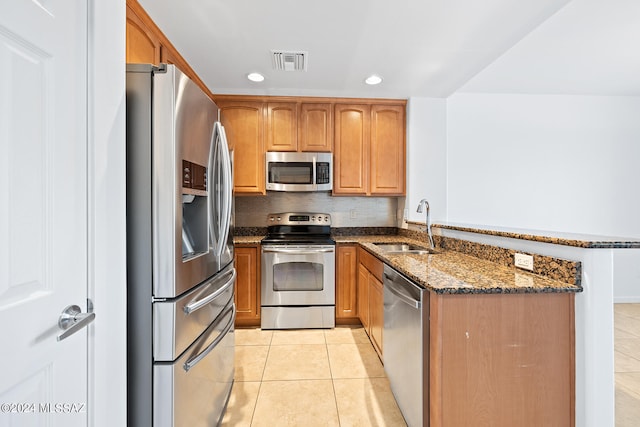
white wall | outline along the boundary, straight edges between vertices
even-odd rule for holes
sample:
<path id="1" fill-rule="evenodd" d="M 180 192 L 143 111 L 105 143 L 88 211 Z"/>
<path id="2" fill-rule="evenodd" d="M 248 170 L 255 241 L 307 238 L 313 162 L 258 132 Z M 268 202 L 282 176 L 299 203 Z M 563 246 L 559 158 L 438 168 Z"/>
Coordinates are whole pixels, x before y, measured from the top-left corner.
<path id="1" fill-rule="evenodd" d="M 640 168 L 636 166 L 640 155 L 640 97 L 632 97 L 498 94 L 465 94 L 450 96 L 447 109 L 448 153 L 448 218 L 453 222 L 630 237 L 640 237 L 640 199 L 637 195 L 640 182 Z"/>
<path id="2" fill-rule="evenodd" d="M 425 214 L 416 213 L 416 209 L 420 200 L 426 198 L 429 202 L 432 223 L 447 221 L 447 118 L 446 99 L 411 97 L 407 106 L 407 191 L 405 208 L 408 215 L 408 220 L 425 222 Z"/>
<path id="3" fill-rule="evenodd" d="M 89 125 L 88 145 L 89 231 L 89 264 L 88 293 L 94 304 L 96 319 L 90 331 L 90 383 L 87 426 L 126 426 L 126 275 L 125 154 L 125 2 L 107 2 L 95 0 L 89 2 L 89 99 L 88 103 Z"/>

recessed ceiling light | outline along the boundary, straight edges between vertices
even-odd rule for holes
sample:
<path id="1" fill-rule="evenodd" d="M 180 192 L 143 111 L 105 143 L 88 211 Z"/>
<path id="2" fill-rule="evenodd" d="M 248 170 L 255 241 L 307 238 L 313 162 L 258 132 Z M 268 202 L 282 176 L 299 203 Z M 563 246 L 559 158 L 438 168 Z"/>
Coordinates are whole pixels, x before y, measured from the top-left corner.
<path id="1" fill-rule="evenodd" d="M 251 81 L 256 82 L 260 82 L 264 81 L 265 77 L 262 74 L 254 72 L 247 75 L 247 78 Z"/>
<path id="2" fill-rule="evenodd" d="M 372 75 L 365 79 L 365 83 L 369 85 L 376 85 L 381 83 L 383 79 L 380 76 L 376 75 Z"/>

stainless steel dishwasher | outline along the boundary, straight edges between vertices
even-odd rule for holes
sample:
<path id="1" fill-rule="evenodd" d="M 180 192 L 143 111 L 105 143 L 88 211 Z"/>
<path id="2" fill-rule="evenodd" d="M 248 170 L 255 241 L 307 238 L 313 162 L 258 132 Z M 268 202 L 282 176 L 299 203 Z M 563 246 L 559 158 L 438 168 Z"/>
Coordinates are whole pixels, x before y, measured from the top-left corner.
<path id="1" fill-rule="evenodd" d="M 391 389 L 408 426 L 413 427 L 428 426 L 429 422 L 428 402 L 429 396 L 428 392 L 429 354 L 428 348 L 429 338 L 429 291 L 417 285 L 397 271 L 385 264 L 384 269 L 384 318 L 383 341 L 384 368 L 391 385 Z"/>

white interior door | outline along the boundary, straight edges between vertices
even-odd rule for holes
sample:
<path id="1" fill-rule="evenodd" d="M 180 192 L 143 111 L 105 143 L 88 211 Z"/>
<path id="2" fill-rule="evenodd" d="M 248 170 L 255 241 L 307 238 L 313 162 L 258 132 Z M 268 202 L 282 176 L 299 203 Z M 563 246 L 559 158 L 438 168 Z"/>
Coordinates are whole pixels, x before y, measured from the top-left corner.
<path id="1" fill-rule="evenodd" d="M 59 334 L 58 320 L 65 307 L 75 304 L 87 312 L 87 2 L 82 0 L 1 0 L 0 5 L 0 322 L 2 333 L 0 376 L 0 426 L 85 426 L 91 408 L 87 408 L 87 327 L 61 341 L 56 340 Z"/>

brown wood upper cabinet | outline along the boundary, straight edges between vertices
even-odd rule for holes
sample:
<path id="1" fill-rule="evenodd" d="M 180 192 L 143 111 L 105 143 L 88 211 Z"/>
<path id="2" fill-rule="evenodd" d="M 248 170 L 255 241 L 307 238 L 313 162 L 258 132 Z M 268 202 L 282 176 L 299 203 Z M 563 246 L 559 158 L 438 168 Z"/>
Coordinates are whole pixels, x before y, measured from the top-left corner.
<path id="1" fill-rule="evenodd" d="M 332 107 L 331 103 L 306 103 L 302 102 L 300 106 L 298 125 L 298 135 L 299 151 L 308 152 L 331 152 L 333 147 L 333 132 Z"/>
<path id="2" fill-rule="evenodd" d="M 335 121 L 334 154 L 334 179 L 333 194 L 364 195 L 368 194 L 369 187 L 368 182 L 369 172 L 370 126 L 370 105 L 336 104 L 334 117 Z"/>
<path id="3" fill-rule="evenodd" d="M 334 167 L 334 182 L 333 195 L 405 195 L 406 140 L 405 105 L 369 104 L 336 104 L 334 117 L 335 125 L 334 150 L 335 154 Z"/>
<path id="4" fill-rule="evenodd" d="M 291 151 L 314 152 L 331 152 L 332 144 L 332 133 L 331 104 L 327 103 L 267 102 L 267 151 Z"/>
<path id="5" fill-rule="evenodd" d="M 225 129 L 228 140 L 234 156 L 234 190 L 236 194 L 252 194 L 257 195 L 266 193 L 265 184 L 265 165 L 264 155 L 265 151 L 264 138 L 264 110 L 262 102 L 217 100 L 220 111 L 221 121 Z"/>
<path id="6" fill-rule="evenodd" d="M 267 105 L 267 151 L 297 151 L 298 143 L 297 127 L 298 115 L 298 105 L 294 102 L 269 102 Z"/>
<path id="7" fill-rule="evenodd" d="M 157 34 L 145 23 L 144 18 L 145 13 L 137 2 L 128 1 L 126 12 L 126 62 L 131 63 L 147 63 L 155 65 L 159 64 L 161 60 L 161 41 Z M 143 15 L 142 19 L 139 15 Z"/>
<path id="8" fill-rule="evenodd" d="M 209 97 L 213 99 L 212 93 L 160 29 L 136 0 L 126 0 L 126 63 L 141 63 L 157 65 L 161 63 L 175 64 L 183 73 L 197 84 Z"/>
<path id="9" fill-rule="evenodd" d="M 405 171 L 406 157 L 405 134 L 406 130 L 405 107 L 396 105 L 371 105 L 371 136 L 370 161 L 370 195 L 401 195 L 405 194 L 406 175 Z"/>

